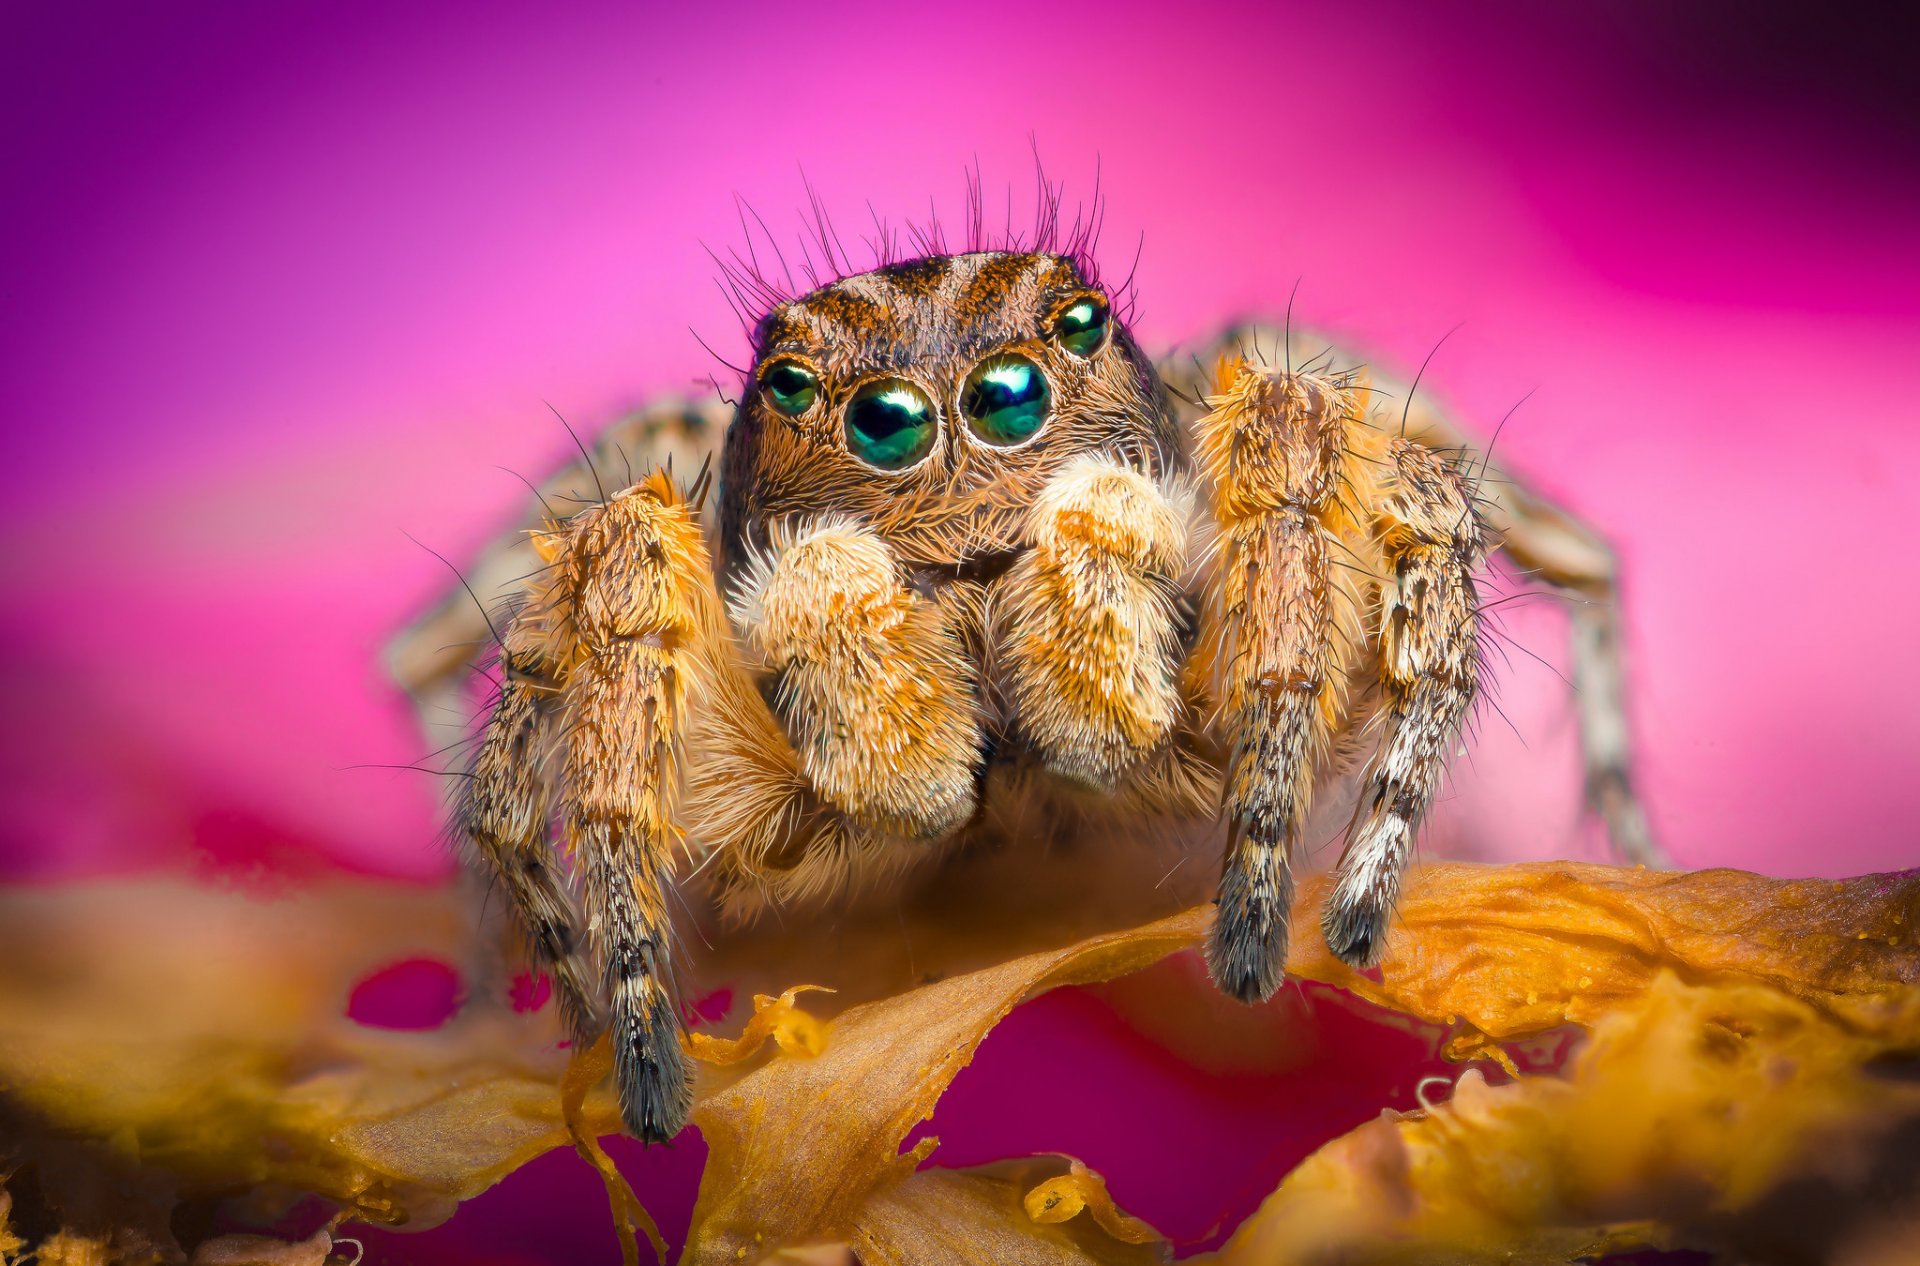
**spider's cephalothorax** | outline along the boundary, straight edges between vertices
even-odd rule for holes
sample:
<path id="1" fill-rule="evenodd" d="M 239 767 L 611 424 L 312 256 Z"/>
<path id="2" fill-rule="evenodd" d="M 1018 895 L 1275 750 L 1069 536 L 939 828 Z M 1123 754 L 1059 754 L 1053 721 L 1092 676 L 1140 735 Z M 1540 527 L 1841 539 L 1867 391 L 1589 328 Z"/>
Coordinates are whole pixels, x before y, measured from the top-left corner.
<path id="1" fill-rule="evenodd" d="M 773 309 L 760 324 L 751 384 L 727 436 L 721 490 L 721 536 L 729 561 L 766 544 L 769 525 L 835 514 L 857 520 L 885 540 L 903 566 L 941 568 L 1016 550 L 1029 509 L 1041 488 L 1079 454 L 1151 450 L 1171 456 L 1181 448 L 1150 364 L 1071 258 L 1061 255 L 980 252 L 915 260 L 851 277 Z"/>
<path id="2" fill-rule="evenodd" d="M 510 896 L 581 1040 L 610 1029 L 626 1122 L 644 1139 L 668 1138 L 686 1122 L 690 1098 L 673 985 L 666 893 L 687 852 L 736 905 L 822 896 L 964 845 L 1010 788 L 1211 824 L 1224 858 L 1208 958 L 1215 980 L 1238 999 L 1265 999 L 1283 980 L 1295 853 L 1317 776 L 1367 757 L 1345 847 L 1321 924 L 1332 951 L 1362 966 L 1379 959 L 1404 866 L 1478 685 L 1479 613 L 1474 584 L 1488 537 L 1469 477 L 1431 424 L 1372 418 L 1356 375 L 1226 354 L 1192 406 L 1166 391 L 1099 287 L 1068 255 L 978 251 L 895 264 L 775 305 L 759 324 L 754 362 L 725 442 L 716 542 L 695 495 L 659 471 L 533 534 L 545 566 L 523 581 L 502 639 L 503 682 L 457 812 L 456 827 Z M 1509 552 L 1571 587 L 1591 581 L 1565 522 L 1511 490 L 1500 510 Z M 1604 711 L 1588 737 L 1625 806 L 1624 752 Z M 584 921 L 549 836 L 556 816 L 578 877 Z M 1608 641 L 1582 673 L 1615 686 Z"/>

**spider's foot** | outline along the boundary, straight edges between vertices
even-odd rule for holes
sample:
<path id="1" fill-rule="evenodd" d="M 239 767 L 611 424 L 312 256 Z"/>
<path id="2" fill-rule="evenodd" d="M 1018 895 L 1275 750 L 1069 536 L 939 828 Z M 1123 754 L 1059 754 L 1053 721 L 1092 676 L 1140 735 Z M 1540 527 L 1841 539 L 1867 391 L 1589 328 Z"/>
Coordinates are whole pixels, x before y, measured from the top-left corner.
<path id="1" fill-rule="evenodd" d="M 1359 970 L 1368 970 L 1378 965 L 1384 954 L 1391 907 L 1366 897 L 1350 898 L 1337 889 L 1329 898 L 1323 913 L 1322 928 L 1327 946 L 1336 957 Z"/>
<path id="2" fill-rule="evenodd" d="M 1241 864 L 1237 858 L 1223 874 L 1206 952 L 1210 972 L 1218 988 L 1241 1002 L 1256 1003 L 1270 998 L 1284 982 L 1292 882 L 1284 860 L 1264 859 L 1268 864 Z M 1259 848 L 1256 853 L 1273 852 Z"/>
<path id="3" fill-rule="evenodd" d="M 622 1117 L 630 1132 L 646 1144 L 669 1142 L 687 1123 L 692 1109 L 692 1068 L 678 1041 L 679 1023 L 670 1006 L 663 997 L 646 1018 L 647 1023 L 621 1034 L 616 1049 L 616 1081 Z"/>

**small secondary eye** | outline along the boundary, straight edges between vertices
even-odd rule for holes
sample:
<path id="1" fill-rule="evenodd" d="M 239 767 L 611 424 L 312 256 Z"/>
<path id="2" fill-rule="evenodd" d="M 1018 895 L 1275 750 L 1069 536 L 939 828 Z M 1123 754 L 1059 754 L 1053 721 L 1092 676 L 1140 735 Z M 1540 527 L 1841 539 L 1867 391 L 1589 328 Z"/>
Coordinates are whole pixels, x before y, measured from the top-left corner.
<path id="1" fill-rule="evenodd" d="M 804 412 L 814 404 L 819 394 L 818 377 L 810 370 L 796 362 L 780 360 L 768 368 L 761 374 L 761 385 L 774 408 L 785 415 L 794 416 Z"/>
<path id="2" fill-rule="evenodd" d="M 1044 374 L 1032 362 L 1021 356 L 1007 354 L 988 358 L 969 374 L 961 395 L 961 408 L 975 433 L 984 440 L 995 445 L 1016 445 L 1032 437 L 1045 423 L 1050 403 L 1050 389 Z"/>
<path id="3" fill-rule="evenodd" d="M 883 470 L 900 470 L 916 464 L 931 450 L 937 431 L 937 409 L 920 387 L 901 379 L 885 379 L 866 384 L 857 391 L 846 409 L 846 433 L 850 450 L 859 460 Z"/>
<path id="4" fill-rule="evenodd" d="M 1107 302 L 1099 296 L 1089 295 L 1077 301 L 1060 313 L 1055 322 L 1055 336 L 1064 348 L 1075 355 L 1083 357 L 1090 356 L 1102 346 L 1108 333 L 1110 312 Z"/>

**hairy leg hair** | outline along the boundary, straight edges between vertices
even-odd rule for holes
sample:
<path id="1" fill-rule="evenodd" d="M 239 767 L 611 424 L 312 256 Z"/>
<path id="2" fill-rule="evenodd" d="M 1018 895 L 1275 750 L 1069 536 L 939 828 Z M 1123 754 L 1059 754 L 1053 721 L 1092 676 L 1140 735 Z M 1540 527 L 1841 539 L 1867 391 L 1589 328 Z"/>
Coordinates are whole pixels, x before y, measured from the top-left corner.
<path id="1" fill-rule="evenodd" d="M 1443 458 L 1413 441 L 1396 438 L 1386 448 L 1381 502 L 1384 587 L 1378 615 L 1379 667 L 1384 700 L 1384 736 L 1373 760 L 1323 914 L 1323 929 L 1329 949 L 1344 960 L 1364 968 L 1378 962 L 1418 828 L 1431 802 L 1478 686 L 1479 620 L 1474 575 L 1483 554 L 1482 528 L 1464 477 Z"/>
<path id="2" fill-rule="evenodd" d="M 1016 723 L 1052 772 L 1091 788 L 1110 791 L 1169 738 L 1182 706 L 1177 584 L 1185 569 L 1190 507 L 1139 472 L 1104 456 L 1086 456 L 1070 463 L 1037 497 L 1028 519 L 1024 542 L 1030 547 L 992 589 L 992 641 Z"/>
<path id="3" fill-rule="evenodd" d="M 699 655 L 722 631 L 712 595 L 710 565 L 698 524 L 669 477 L 658 474 L 571 520 L 555 568 L 574 642 L 565 688 L 570 722 L 559 800 L 566 838 L 582 874 L 586 906 L 605 976 L 619 1100 L 627 1126 L 646 1142 L 670 1139 L 685 1122 L 691 1106 L 690 1068 L 680 1045 L 682 1031 L 672 965 L 672 931 L 665 906 L 679 837 L 676 815 L 689 694 L 702 674 Z"/>
<path id="4" fill-rule="evenodd" d="M 735 621 L 775 678 L 775 710 L 784 721 L 804 774 L 813 791 L 861 829 L 911 840 L 936 840 L 963 825 L 975 812 L 982 753 L 973 668 L 942 608 L 902 585 L 894 554 L 882 537 L 852 521 L 833 519 L 800 527 L 747 568 L 733 605 Z"/>
<path id="5" fill-rule="evenodd" d="M 1535 491 L 1486 453 L 1470 453 L 1466 439 L 1424 393 L 1406 400 L 1404 436 L 1436 452 L 1472 456 L 1472 489 L 1486 524 L 1486 542 L 1507 557 L 1529 582 L 1548 586 L 1575 598 L 1570 611 L 1573 702 L 1579 724 L 1586 802 L 1603 822 L 1613 849 L 1624 860 L 1661 868 L 1671 864 L 1653 834 L 1635 790 L 1623 652 L 1619 570 L 1616 558 L 1599 531 Z M 1300 367 L 1327 355 L 1327 341 L 1277 324 L 1236 326 L 1200 346 L 1194 354 L 1170 358 L 1158 367 L 1191 421 L 1197 418 L 1207 378 L 1216 359 L 1268 348 L 1273 358 Z M 1399 386 L 1383 383 L 1396 401 L 1404 394 Z"/>
<path id="6" fill-rule="evenodd" d="M 1346 432 L 1358 419 L 1358 406 L 1345 381 L 1240 363 L 1229 370 L 1198 429 L 1199 450 L 1220 534 L 1210 637 L 1219 682 L 1220 720 L 1231 746 L 1225 784 L 1227 849 L 1207 954 L 1213 977 L 1225 992 L 1246 1002 L 1269 998 L 1284 979 L 1290 909 L 1294 886 L 1291 863 L 1306 817 L 1315 777 L 1342 712 L 1340 684 L 1360 639 L 1352 569 L 1338 565 L 1357 535 L 1341 498 Z"/>
<path id="7" fill-rule="evenodd" d="M 549 834 L 555 755 L 561 721 L 560 668 L 541 612 L 523 607 L 504 635 L 500 658 L 502 680 L 490 719 L 454 811 L 454 830 L 473 862 L 503 888 L 518 918 L 532 965 L 551 974 L 563 1016 L 575 1043 L 590 1042 L 601 1029 L 600 1010 L 577 914 Z"/>

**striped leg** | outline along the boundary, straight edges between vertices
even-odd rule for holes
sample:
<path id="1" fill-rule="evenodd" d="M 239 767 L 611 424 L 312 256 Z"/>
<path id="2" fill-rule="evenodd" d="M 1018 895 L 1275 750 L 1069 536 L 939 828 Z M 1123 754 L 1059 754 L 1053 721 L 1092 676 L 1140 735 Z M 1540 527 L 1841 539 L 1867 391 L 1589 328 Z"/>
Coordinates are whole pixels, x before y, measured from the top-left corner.
<path id="1" fill-rule="evenodd" d="M 1394 439 L 1387 449 L 1383 492 L 1385 575 L 1378 630 L 1386 732 L 1370 770 L 1323 915 L 1323 928 L 1330 950 L 1360 968 L 1377 964 L 1420 822 L 1430 806 L 1478 686 L 1479 622 L 1474 576 L 1484 549 L 1482 529 L 1464 477 L 1441 457 L 1413 441 Z"/>
<path id="2" fill-rule="evenodd" d="M 1209 403 L 1213 410 L 1200 424 L 1199 443 L 1221 534 L 1213 635 L 1222 713 L 1231 752 L 1225 788 L 1228 843 L 1207 957 L 1214 979 L 1226 993 L 1246 1001 L 1266 999 L 1284 980 L 1290 908 L 1294 887 L 1291 864 L 1304 825 L 1314 781 L 1342 709 L 1339 685 L 1358 632 L 1351 570 L 1336 565 L 1352 527 L 1340 495 L 1346 434 L 1359 408 L 1344 379 L 1280 372 L 1242 363 Z"/>
<path id="3" fill-rule="evenodd" d="M 596 1037 L 601 1024 L 590 964 L 585 960 L 577 913 L 548 833 L 554 788 L 554 758 L 561 718 L 559 671 L 543 619 L 537 610 L 524 607 L 505 634 L 501 655 L 502 685 L 455 811 L 454 830 L 473 862 L 500 885 L 518 916 L 533 966 L 550 974 L 569 1029 L 577 1044 Z"/>

